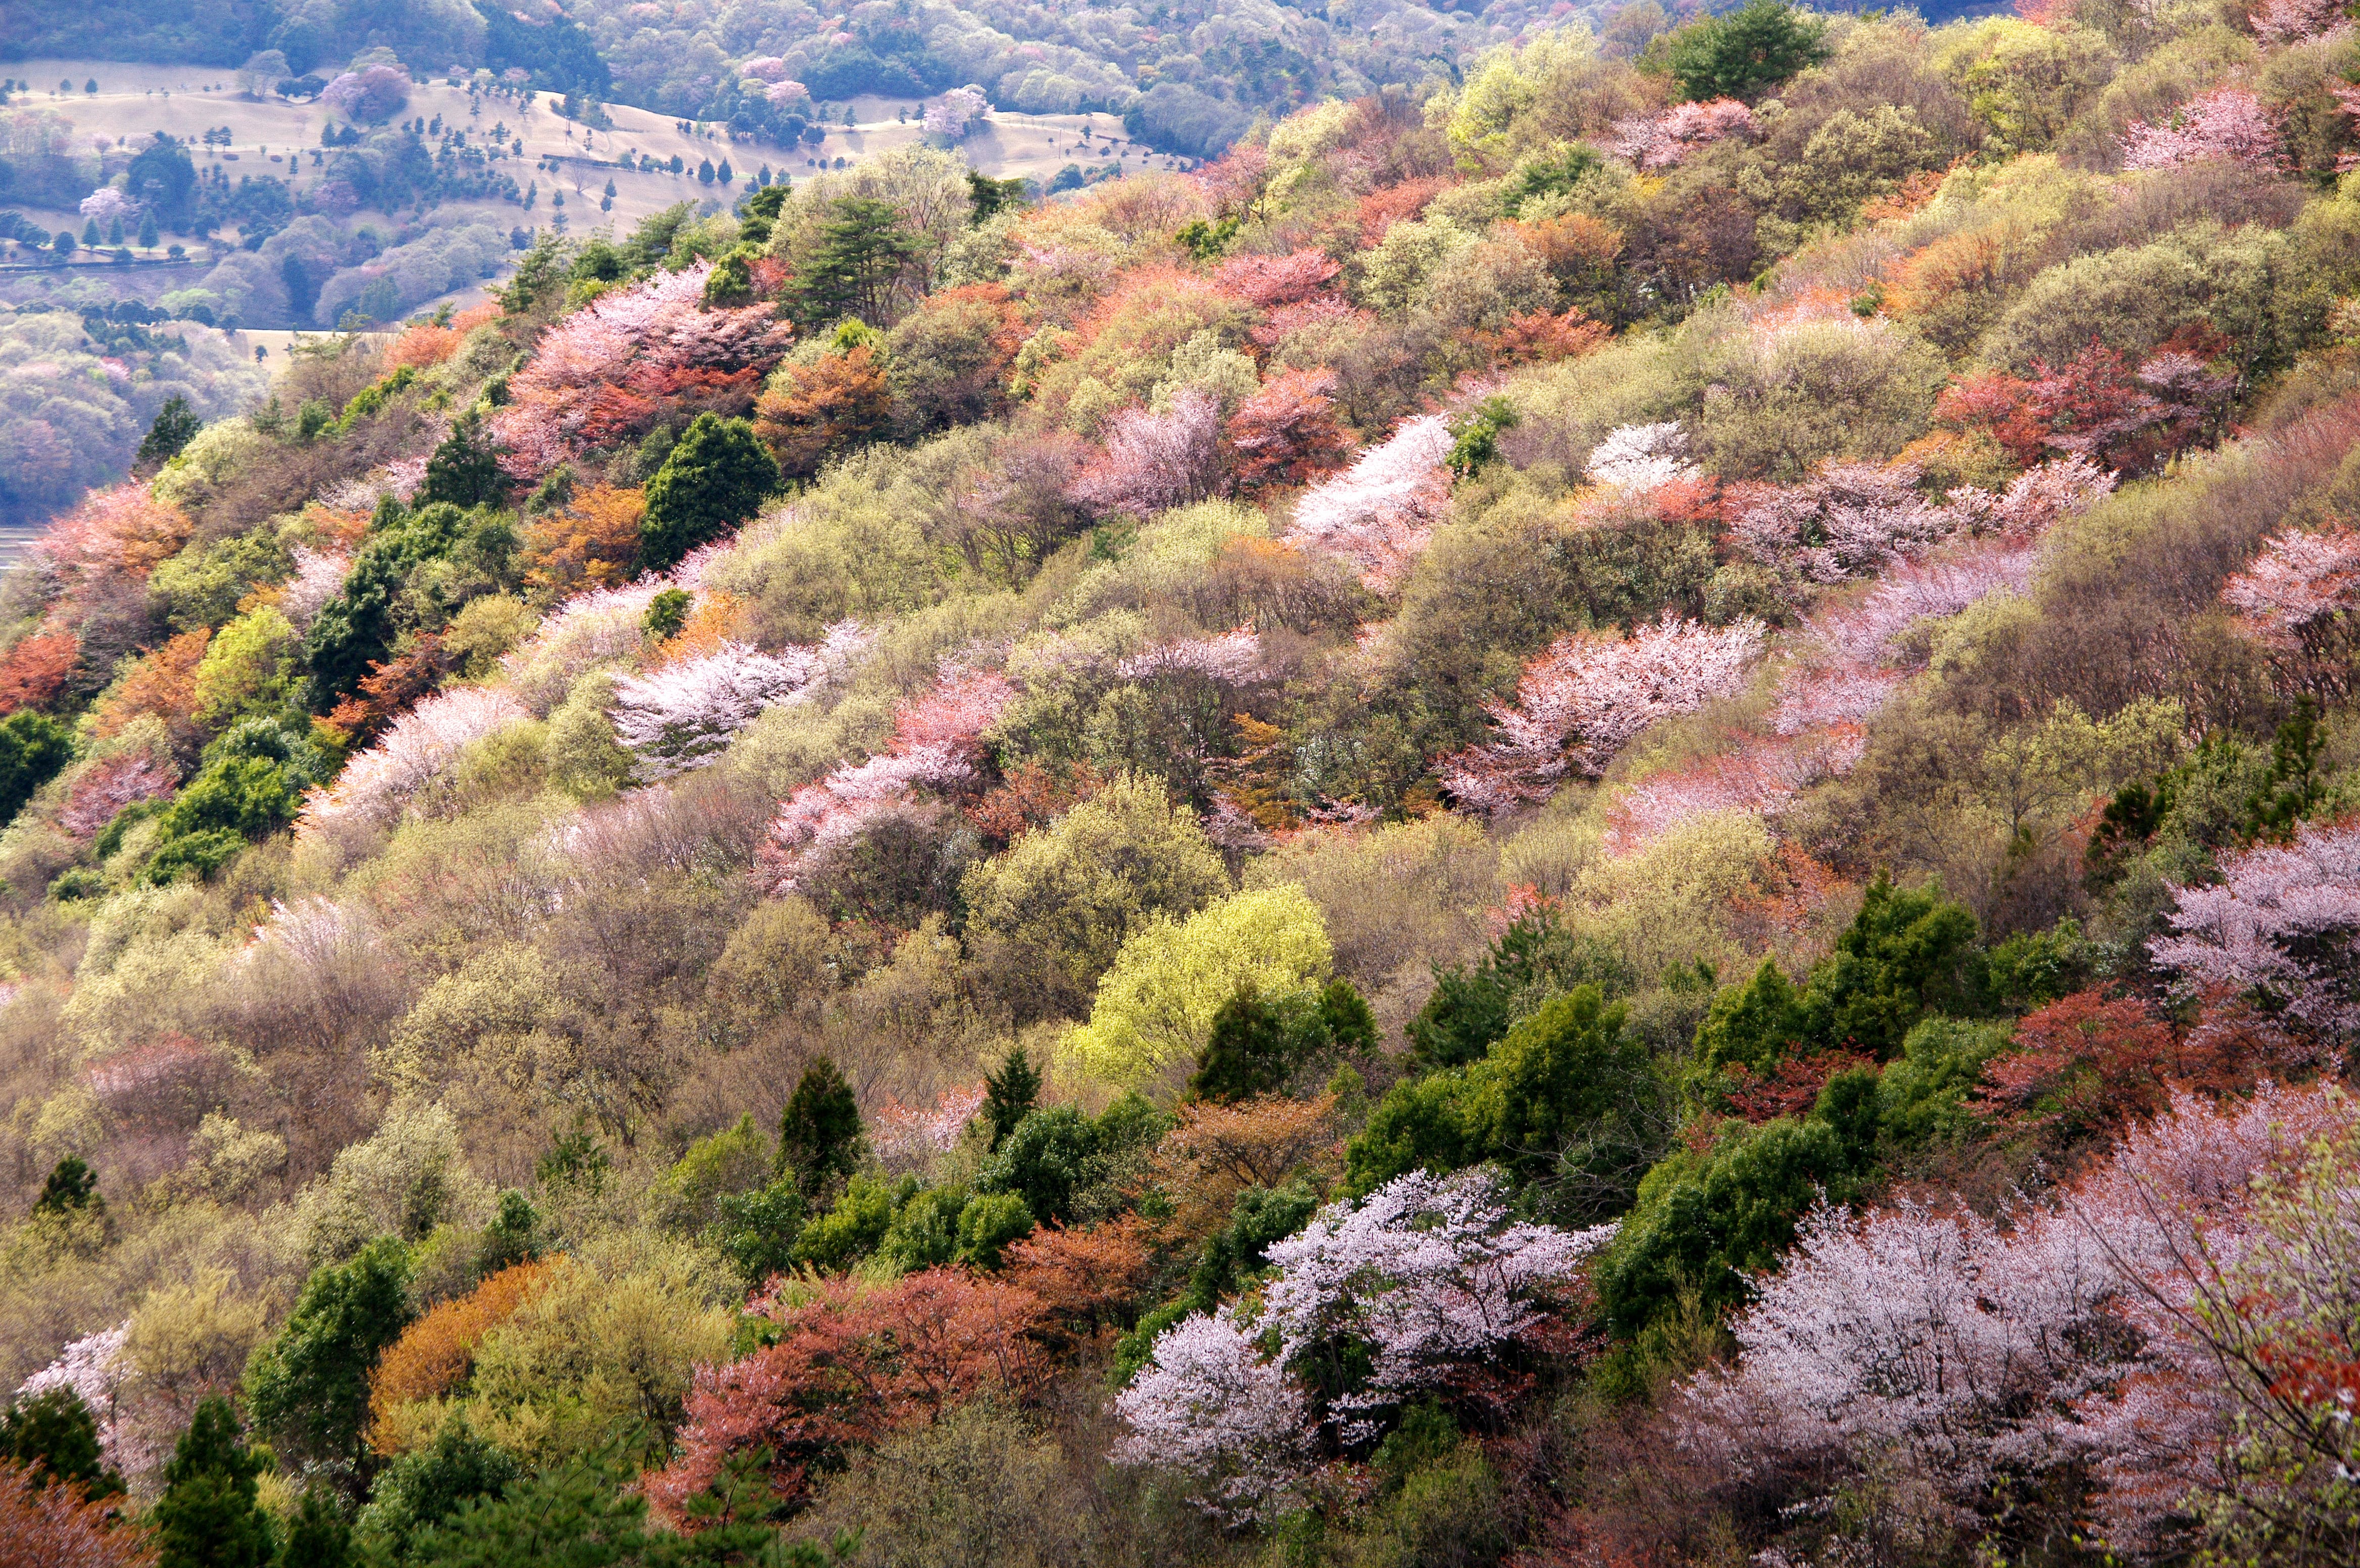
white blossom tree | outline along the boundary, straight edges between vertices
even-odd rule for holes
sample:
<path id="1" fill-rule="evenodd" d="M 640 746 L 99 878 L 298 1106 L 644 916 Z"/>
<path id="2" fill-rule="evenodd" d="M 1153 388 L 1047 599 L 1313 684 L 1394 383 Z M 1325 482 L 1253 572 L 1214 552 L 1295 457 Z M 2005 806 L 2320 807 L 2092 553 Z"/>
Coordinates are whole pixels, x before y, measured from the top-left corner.
<path id="1" fill-rule="evenodd" d="M 1643 627 L 1628 640 L 1595 631 L 1569 634 L 1526 665 L 1513 703 L 1487 703 L 1499 739 L 1463 751 L 1447 761 L 1442 771 L 1445 786 L 1463 804 L 1491 809 L 1546 796 L 1569 770 L 1595 775 L 1633 738 L 1657 720 L 1695 710 L 1710 701 L 1737 693 L 1762 644 L 1765 628 L 1751 617 L 1717 629 L 1667 612 L 1661 622 Z"/>

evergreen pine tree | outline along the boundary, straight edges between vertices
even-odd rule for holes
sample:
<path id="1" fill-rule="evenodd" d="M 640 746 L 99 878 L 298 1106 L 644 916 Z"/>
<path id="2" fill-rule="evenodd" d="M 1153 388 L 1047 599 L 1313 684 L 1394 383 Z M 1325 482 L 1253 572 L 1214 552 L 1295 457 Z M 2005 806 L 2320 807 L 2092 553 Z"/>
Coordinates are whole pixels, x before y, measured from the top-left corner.
<path id="1" fill-rule="evenodd" d="M 59 1213 L 104 1205 L 98 1192 L 95 1174 L 79 1156 L 69 1155 L 60 1159 L 47 1179 L 36 1204 L 36 1212 Z"/>
<path id="2" fill-rule="evenodd" d="M 143 470 L 157 468 L 183 451 L 202 427 L 202 421 L 195 414 L 184 395 L 176 393 L 163 404 L 137 453 L 134 465 Z"/>
<path id="3" fill-rule="evenodd" d="M 792 1176 L 805 1197 L 817 1195 L 833 1179 L 849 1176 L 858 1166 L 860 1121 L 857 1098 L 832 1059 L 822 1055 L 806 1069 L 782 1112 L 778 1162 L 781 1173 Z"/>
<path id="4" fill-rule="evenodd" d="M 641 566 L 650 571 L 665 571 L 693 551 L 754 516 L 764 499 L 778 488 L 781 478 L 777 463 L 753 435 L 751 426 L 742 419 L 724 420 L 710 411 L 699 414 L 674 444 L 646 488 L 646 509 L 641 526 Z"/>
<path id="5" fill-rule="evenodd" d="M 990 1129 L 989 1150 L 996 1154 L 1005 1139 L 1037 1104 L 1042 1079 L 1021 1045 L 1012 1050 L 997 1074 L 986 1074 L 987 1097 L 980 1110 Z"/>
<path id="6" fill-rule="evenodd" d="M 0 1457 L 34 1470 L 37 1486 L 51 1480 L 80 1485 L 87 1496 L 97 1498 L 124 1492 L 122 1477 L 104 1465 L 95 1419 L 74 1389 L 60 1386 L 16 1402 L 0 1412 Z"/>
<path id="7" fill-rule="evenodd" d="M 235 1415 L 227 1398 L 217 1396 L 203 1399 L 163 1472 L 164 1490 L 154 1509 L 158 1568 L 264 1568 L 274 1557 L 271 1521 L 258 1506 L 257 1479 L 264 1462 L 243 1445 Z"/>

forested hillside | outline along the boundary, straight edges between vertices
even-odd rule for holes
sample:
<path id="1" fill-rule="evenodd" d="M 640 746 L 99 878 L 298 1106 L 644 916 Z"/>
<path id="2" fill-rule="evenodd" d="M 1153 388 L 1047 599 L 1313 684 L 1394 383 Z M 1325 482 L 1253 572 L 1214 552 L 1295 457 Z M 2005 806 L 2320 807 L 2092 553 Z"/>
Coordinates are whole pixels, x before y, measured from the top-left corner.
<path id="1" fill-rule="evenodd" d="M 589 240 L 543 236 L 491 303 L 301 348 L 248 414 L 169 407 L 127 483 L 90 494 L 0 587 L 0 1538 L 55 1563 L 234 1568 L 492 1564 L 2312 1564 L 2355 1558 L 2360 1124 L 2344 1083 L 2360 1008 L 2360 36 L 2331 5 L 2075 1 L 1938 27 L 1752 4 L 1631 51 L 1569 23 L 1480 58 L 1459 83 L 1313 103 L 1194 174 L 1136 175 L 1042 203 L 923 148 Z"/>

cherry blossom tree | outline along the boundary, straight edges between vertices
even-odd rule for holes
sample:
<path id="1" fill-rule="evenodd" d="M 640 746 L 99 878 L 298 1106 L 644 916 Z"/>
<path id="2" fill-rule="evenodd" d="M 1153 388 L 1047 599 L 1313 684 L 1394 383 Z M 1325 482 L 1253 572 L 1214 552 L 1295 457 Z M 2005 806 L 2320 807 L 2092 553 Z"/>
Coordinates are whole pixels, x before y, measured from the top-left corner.
<path id="1" fill-rule="evenodd" d="M 2294 528 L 2269 538 L 2244 571 L 2228 579 L 2221 595 L 2275 655 L 2289 685 L 2324 696 L 2342 696 L 2350 686 L 2355 607 L 2360 607 L 2360 532 L 2336 522 L 2311 533 Z"/>
<path id="2" fill-rule="evenodd" d="M 2249 12 L 2249 20 L 2258 37 L 2273 43 L 2284 43 L 2322 37 L 2349 23 L 2340 0 L 2263 0 Z"/>
<path id="3" fill-rule="evenodd" d="M 1525 666 L 1513 703 L 1486 703 L 1500 737 L 1454 755 L 1441 768 L 1445 787 L 1463 804 L 1491 809 L 1546 796 L 1570 769 L 1595 775 L 1635 736 L 1659 719 L 1682 714 L 1738 691 L 1763 641 L 1765 626 L 1753 617 L 1716 629 L 1667 613 L 1627 640 L 1596 632 L 1569 634 Z"/>
<path id="4" fill-rule="evenodd" d="M 2152 124 L 2143 119 L 2134 119 L 2120 140 L 2124 168 L 2133 170 L 2164 170 L 2203 159 L 2219 159 L 2267 170 L 2283 168 L 2287 159 L 2278 131 L 2252 91 L 2223 85 L 2178 107 L 2166 121 Z"/>
<path id="5" fill-rule="evenodd" d="M 1747 553 L 1768 564 L 1795 565 L 1808 581 L 1831 583 L 1880 571 L 1896 557 L 1921 552 L 1946 537 L 1961 524 L 1953 510 L 1928 501 L 1916 488 L 1923 471 L 1917 463 L 1873 464 L 1829 462 L 1800 485 L 1733 487 L 1732 536 Z"/>
<path id="6" fill-rule="evenodd" d="M 821 780 L 799 789 L 781 808 L 758 855 L 783 890 L 792 890 L 818 853 L 851 839 L 909 805 L 915 789 L 965 786 L 976 778 L 981 737 L 1015 693 L 1002 674 L 945 661 L 934 689 L 903 704 L 897 713 L 895 733 L 887 749 L 856 764 L 842 764 Z"/>
<path id="7" fill-rule="evenodd" d="M 2328 826 L 2303 824 L 2289 845 L 2260 844 L 2223 858 L 2219 885 L 2175 888 L 2177 906 L 2169 917 L 2173 934 L 2150 939 L 2148 950 L 2155 962 L 2190 985 L 2252 995 L 2303 1027 L 2332 1034 L 2360 1027 L 2360 823 L 2346 821 Z"/>
<path id="8" fill-rule="evenodd" d="M 753 401 L 763 376 L 784 353 L 792 331 L 768 304 L 705 310 L 702 300 L 712 264 L 701 261 L 678 272 L 660 272 L 647 282 L 614 291 L 562 319 L 543 336 L 530 362 L 509 383 L 510 400 L 494 415 L 490 431 L 502 450 L 501 466 L 514 479 L 532 484 L 565 459 L 639 437 L 669 411 L 742 413 Z"/>
<path id="9" fill-rule="evenodd" d="M 1737 100 L 1723 97 L 1702 102 L 1680 104 L 1655 115 L 1631 117 L 1616 122 L 1611 130 L 1610 150 L 1644 170 L 1653 171 L 1677 166 L 1699 148 L 1732 136 L 1753 137 L 1758 129 L 1752 110 Z"/>
<path id="10" fill-rule="evenodd" d="M 1831 770 L 1824 749 L 1783 740 L 1749 741 L 1726 753 L 1678 770 L 1653 776 L 1622 791 L 1609 814 L 1606 843 L 1612 853 L 1628 855 L 1644 848 L 1684 823 L 1712 812 L 1737 811 L 1758 815 L 1773 814 L 1801 790 Z"/>
<path id="11" fill-rule="evenodd" d="M 397 718 L 374 746 L 351 761 L 333 784 L 311 794 L 304 808 L 303 826 L 310 830 L 344 820 L 366 820 L 389 825 L 410 810 L 433 810 L 435 794 L 452 784 L 458 758 L 468 745 L 531 716 L 524 705 L 504 688 L 459 685 L 437 692 Z"/>
<path id="12" fill-rule="evenodd" d="M 1306 249 L 1281 257 L 1263 255 L 1235 256 L 1224 261 L 1213 275 L 1217 286 L 1262 310 L 1296 304 L 1320 294 L 1339 273 L 1341 266 L 1321 250 Z"/>
<path id="13" fill-rule="evenodd" d="M 1260 637 L 1251 625 L 1212 637 L 1175 641 L 1121 659 L 1115 667 L 1119 677 L 1128 681 L 1149 681 L 1166 674 L 1191 673 L 1231 685 L 1247 684 L 1258 677 L 1262 648 Z"/>
<path id="14" fill-rule="evenodd" d="M 1685 429 L 1676 422 L 1616 427 L 1594 448 L 1585 468 L 1591 482 L 1634 491 L 1650 491 L 1677 480 L 1695 477 L 1699 469 L 1687 460 L 1688 440 Z"/>
<path id="15" fill-rule="evenodd" d="M 86 839 L 102 830 L 123 807 L 138 801 L 169 797 L 177 787 L 179 774 L 169 762 L 143 751 L 122 753 L 93 763 L 76 779 L 60 813 L 59 825 L 71 837 Z"/>
<path id="16" fill-rule="evenodd" d="M 1358 1205 L 1330 1205 L 1302 1232 L 1264 1249 L 1277 1275 L 1263 1289 L 1262 1320 L 1279 1335 L 1281 1362 L 1332 1388 L 1330 1375 L 1354 1360 L 1347 1347 L 1361 1347 L 1371 1354 L 1358 1387 L 1329 1398 L 1325 1414 L 1339 1442 L 1352 1446 L 1375 1438 L 1384 1412 L 1420 1391 L 1455 1382 L 1467 1365 L 1491 1361 L 1548 1318 L 1545 1298 L 1571 1282 L 1584 1263 L 1617 1234 L 1612 1223 L 1577 1232 L 1515 1221 L 1492 1176 L 1475 1169 L 1444 1176 L 1415 1170 L 1383 1185 Z"/>
<path id="17" fill-rule="evenodd" d="M 1444 465 L 1455 440 L 1443 415 L 1418 415 L 1404 422 L 1385 443 L 1363 452 L 1346 472 L 1311 487 L 1297 502 L 1288 537 L 1299 545 L 1338 555 L 1353 565 L 1368 586 L 1382 589 L 1396 586 L 1424 549 L 1448 506 L 1449 478 Z"/>
<path id="18" fill-rule="evenodd" d="M 1112 1453 L 1119 1463 L 1172 1468 L 1188 1474 L 1206 1488 L 1209 1511 L 1240 1523 L 1274 1519 L 1284 1508 L 1312 1458 L 1310 1402 L 1295 1379 L 1261 1350 L 1257 1336 L 1240 1325 L 1234 1309 L 1225 1306 L 1212 1313 L 1195 1313 L 1157 1336 L 1153 1359 L 1114 1403 L 1128 1430 Z"/>
<path id="19" fill-rule="evenodd" d="M 1262 1289 L 1259 1315 L 1247 1321 L 1233 1306 L 1189 1316 L 1157 1337 L 1152 1360 L 1115 1404 L 1129 1431 L 1115 1453 L 1121 1463 L 1173 1466 L 1200 1479 L 1211 1511 L 1238 1520 L 1272 1518 L 1322 1448 L 1364 1444 L 1382 1431 L 1386 1412 L 1419 1392 L 1444 1386 L 1464 1393 L 1508 1347 L 1531 1338 L 1551 1317 L 1547 1303 L 1616 1233 L 1612 1224 L 1575 1233 L 1515 1221 L 1491 1176 L 1479 1169 L 1439 1177 L 1421 1170 L 1395 1179 L 1358 1204 L 1329 1205 L 1301 1233 L 1266 1249 L 1275 1275 Z"/>
<path id="20" fill-rule="evenodd" d="M 501 673 L 511 689 L 538 714 L 545 714 L 566 696 L 575 679 L 596 665 L 638 657 L 648 641 L 644 624 L 649 604 L 670 584 L 651 577 L 622 587 L 597 589 L 574 597 L 546 617 L 527 641 L 502 657 Z"/>
<path id="21" fill-rule="evenodd" d="M 276 606 L 299 632 L 307 630 L 319 611 L 340 594 L 351 565 L 351 557 L 338 553 L 322 552 L 300 545 L 293 548 L 294 573 L 280 589 Z"/>
<path id="22" fill-rule="evenodd" d="M 673 663 L 645 675 L 617 678 L 610 713 L 619 742 L 637 755 L 643 780 L 661 779 L 713 762 L 736 733 L 769 707 L 812 697 L 829 675 L 843 669 L 849 652 L 865 642 L 866 633 L 857 623 L 844 622 L 832 629 L 825 642 L 807 647 L 790 646 L 772 655 L 730 641 L 714 654 Z"/>
<path id="23" fill-rule="evenodd" d="M 1221 413 L 1218 397 L 1202 388 L 1187 388 L 1174 396 L 1166 412 L 1131 408 L 1111 418 L 1102 451 L 1086 463 L 1071 483 L 1070 493 L 1075 501 L 1101 516 L 1122 511 L 1142 518 L 1211 495 L 1219 487 L 1218 455 Z"/>
<path id="24" fill-rule="evenodd" d="M 869 1145 L 887 1168 L 899 1171 L 925 1169 L 938 1157 L 952 1150 L 986 1100 L 987 1085 L 979 1083 L 943 1091 L 931 1109 L 904 1106 L 898 1099 L 889 1099 L 868 1123 Z"/>
<path id="25" fill-rule="evenodd" d="M 29 1398 L 57 1387 L 69 1390 L 82 1402 L 96 1422 L 101 1448 L 106 1464 L 126 1475 L 145 1475 L 153 1465 L 156 1457 L 136 1438 L 125 1418 L 125 1403 L 137 1369 L 125 1351 L 132 1323 L 126 1321 L 115 1328 L 85 1334 L 66 1344 L 57 1359 L 25 1380 L 16 1390 L 20 1398 Z"/>

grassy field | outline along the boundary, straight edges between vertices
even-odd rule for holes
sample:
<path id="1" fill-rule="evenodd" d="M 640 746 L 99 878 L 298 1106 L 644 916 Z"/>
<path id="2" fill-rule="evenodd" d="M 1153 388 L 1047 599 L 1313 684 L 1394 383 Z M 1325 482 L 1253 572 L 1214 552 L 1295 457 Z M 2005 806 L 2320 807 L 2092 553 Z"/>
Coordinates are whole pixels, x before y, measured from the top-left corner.
<path id="1" fill-rule="evenodd" d="M 728 160 L 741 181 L 767 164 L 779 172 L 803 176 L 823 160 L 858 160 L 920 140 L 917 100 L 870 97 L 852 101 L 856 124 L 831 126 L 824 145 L 790 149 L 753 141 L 733 141 L 718 127 L 681 131 L 677 121 L 644 110 L 610 105 L 611 129 L 592 130 L 560 117 L 545 94 L 530 105 L 488 97 L 472 110 L 468 93 L 439 80 L 417 86 L 403 117 L 423 116 L 469 127 L 476 142 L 497 125 L 521 137 L 523 149 L 495 165 L 524 184 L 539 180 L 543 198 L 530 217 L 544 224 L 562 210 L 575 233 L 609 222 L 619 231 L 676 201 L 722 198 L 717 187 L 700 184 L 694 171 L 701 162 Z M 9 68 L 17 78 L 53 86 L 15 99 L 19 105 L 55 109 L 72 120 L 78 134 L 136 145 L 158 129 L 190 141 L 202 164 L 219 165 L 233 181 L 242 173 L 269 173 L 303 186 L 322 177 L 308 155 L 334 117 L 323 104 L 244 98 L 231 73 L 170 66 L 36 59 Z M 1109 115 L 1036 115 L 998 114 L 960 148 L 978 169 L 995 177 L 1030 177 L 1045 187 L 1065 164 L 1113 164 L 1127 171 L 1186 164 L 1127 142 L 1120 120 Z M 505 229 L 526 219 L 511 203 L 445 203 L 439 216 L 478 216 Z M 610 167 L 626 154 L 683 159 L 686 174 L 646 173 Z M 54 229 L 80 220 L 69 212 L 25 208 L 26 217 Z M 228 144 L 208 148 L 199 139 L 206 129 L 227 130 Z M 597 204 L 609 179 L 617 187 L 611 214 Z M 548 199 L 561 190 L 567 197 L 562 209 Z M 75 83 L 71 93 L 56 92 L 55 82 Z"/>

